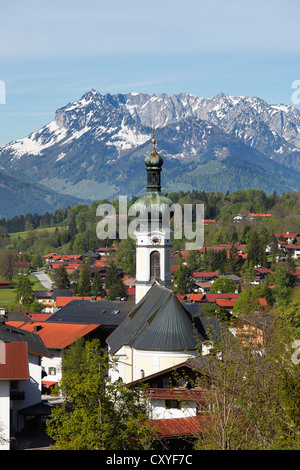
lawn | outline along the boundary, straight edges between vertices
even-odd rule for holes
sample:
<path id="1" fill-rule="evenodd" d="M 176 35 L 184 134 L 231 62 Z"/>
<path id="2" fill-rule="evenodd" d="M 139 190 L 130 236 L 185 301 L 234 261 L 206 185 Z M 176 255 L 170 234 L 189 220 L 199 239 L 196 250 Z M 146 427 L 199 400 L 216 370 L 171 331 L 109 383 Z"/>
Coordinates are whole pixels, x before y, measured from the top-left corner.
<path id="1" fill-rule="evenodd" d="M 7 289 L 0 289 L 0 306 L 4 306 L 3 307 L 18 303 L 17 302 L 16 297 L 16 293 L 15 289 L 11 288 Z M 33 290 L 47 290 L 39 281 L 36 276 L 30 274 L 30 278 L 33 283 Z"/>
<path id="2" fill-rule="evenodd" d="M 25 238 L 31 232 L 35 234 L 37 234 L 41 232 L 51 232 L 55 231 L 56 228 L 60 229 L 64 228 L 68 228 L 65 226 L 55 226 L 53 227 L 48 227 L 35 229 L 30 231 L 16 232 L 12 232 L 8 234 L 10 237 L 12 239 L 20 237 L 21 238 Z"/>

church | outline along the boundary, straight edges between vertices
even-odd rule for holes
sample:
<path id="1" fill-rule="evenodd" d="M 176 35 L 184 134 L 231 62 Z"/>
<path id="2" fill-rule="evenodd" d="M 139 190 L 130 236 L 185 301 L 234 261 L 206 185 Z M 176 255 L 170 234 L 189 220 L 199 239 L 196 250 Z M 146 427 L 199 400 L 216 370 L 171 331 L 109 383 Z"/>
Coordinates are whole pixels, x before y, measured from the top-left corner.
<path id="1" fill-rule="evenodd" d="M 123 321 L 107 338 L 108 349 L 111 355 L 117 362 L 116 370 L 111 371 L 111 379 L 115 380 L 120 377 L 127 384 L 159 372 L 182 363 L 201 354 L 206 354 L 211 346 L 211 340 L 215 341 L 220 334 L 222 328 L 217 318 L 209 318 L 198 316 L 194 316 L 192 310 L 195 306 L 181 303 L 172 290 L 171 275 L 171 253 L 172 241 L 171 232 L 165 225 L 164 211 L 170 210 L 173 202 L 161 193 L 161 174 L 163 159 L 157 152 L 155 146 L 156 142 L 153 138 L 153 150 L 145 159 L 145 163 L 147 175 L 147 190 L 145 195 L 135 202 L 135 209 L 141 208 L 144 219 L 136 233 L 136 293 L 135 306 Z"/>

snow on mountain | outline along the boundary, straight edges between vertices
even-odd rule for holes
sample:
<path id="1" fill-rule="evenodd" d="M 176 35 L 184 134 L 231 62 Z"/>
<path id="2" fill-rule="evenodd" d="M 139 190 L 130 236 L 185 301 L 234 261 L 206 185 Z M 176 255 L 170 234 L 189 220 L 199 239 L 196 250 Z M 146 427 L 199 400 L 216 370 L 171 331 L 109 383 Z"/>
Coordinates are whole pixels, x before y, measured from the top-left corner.
<path id="1" fill-rule="evenodd" d="M 234 97 L 221 93 L 211 98 L 203 98 L 185 93 L 169 96 L 165 94 L 157 95 L 151 95 L 140 93 L 119 94 L 114 96 L 108 95 L 103 96 L 93 89 L 85 94 L 78 100 L 57 110 L 53 121 L 42 128 L 23 139 L 16 140 L 1 149 L 0 154 L 4 150 L 10 150 L 14 158 L 19 158 L 24 155 L 37 155 L 49 147 L 61 143 L 67 143 L 79 138 L 84 134 L 90 131 L 95 139 L 106 140 L 107 133 L 112 135 L 106 143 L 121 150 L 133 148 L 146 142 L 149 138 L 148 134 L 140 133 L 134 124 L 138 123 L 149 128 L 156 127 L 162 127 L 192 116 L 208 121 L 216 125 L 226 132 L 231 134 L 266 154 L 269 158 L 276 157 L 276 153 L 282 154 L 300 151 L 300 111 L 292 106 L 280 105 L 270 105 L 261 99 L 253 97 Z M 132 118 L 131 122 L 126 122 L 125 117 Z M 118 125 L 113 124 L 118 121 Z"/>
<path id="2" fill-rule="evenodd" d="M 289 156 L 293 152 L 298 152 L 300 148 L 300 111 L 293 106 L 279 105 L 270 105 L 260 98 L 254 97 L 231 96 L 221 93 L 211 98 L 203 98 L 184 93 L 172 96 L 162 95 L 157 96 L 141 94 L 132 96 L 131 94 L 126 95 L 126 106 L 134 118 L 143 124 L 150 126 L 162 127 L 187 117 L 193 116 L 210 122 L 216 125 L 226 132 L 240 138 L 247 144 L 266 154 L 270 158 L 274 158 L 289 166 L 300 168 L 299 157 Z M 277 157 L 279 152 L 282 157 Z"/>
<path id="3" fill-rule="evenodd" d="M 16 140 L 0 148 L 0 165 L 10 171 L 21 172 L 33 180 L 69 194 L 90 195 L 89 190 L 94 185 L 93 197 L 97 197 L 102 186 L 105 194 L 117 194 L 122 185 L 126 188 L 131 186 L 134 193 L 144 182 L 144 169 L 143 160 L 147 152 L 151 150 L 152 129 L 156 128 L 158 150 L 166 157 L 165 166 L 169 169 L 174 180 L 181 174 L 188 173 L 187 181 L 193 182 L 195 172 L 199 175 L 203 166 L 211 163 L 216 175 L 228 168 L 227 162 L 231 161 L 231 167 L 247 173 L 247 177 L 242 181 L 239 176 L 235 178 L 235 187 L 248 184 L 251 166 L 258 164 L 263 173 L 263 167 L 275 172 L 275 167 L 270 167 L 270 161 L 283 166 L 276 167 L 283 177 L 288 169 L 300 170 L 300 111 L 293 107 L 280 104 L 271 105 L 256 97 L 231 96 L 221 93 L 210 98 L 202 98 L 184 92 L 170 96 L 166 94 L 153 95 L 144 93 L 112 94 L 101 95 L 97 90 L 90 90 L 79 99 L 60 108 L 56 112 L 53 121 L 23 139 Z M 140 179 L 136 176 L 138 171 L 142 175 Z"/>

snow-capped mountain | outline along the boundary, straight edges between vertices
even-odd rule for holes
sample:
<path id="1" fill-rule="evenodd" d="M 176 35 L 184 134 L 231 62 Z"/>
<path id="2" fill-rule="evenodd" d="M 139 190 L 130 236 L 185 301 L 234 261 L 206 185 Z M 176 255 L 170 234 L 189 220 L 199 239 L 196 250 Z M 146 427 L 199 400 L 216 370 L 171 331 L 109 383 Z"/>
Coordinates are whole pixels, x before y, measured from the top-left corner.
<path id="1" fill-rule="evenodd" d="M 108 198 L 122 194 L 134 195 L 145 189 L 145 178 L 144 157 L 151 150 L 152 128 L 156 128 L 157 149 L 165 158 L 163 182 L 167 191 L 192 189 L 230 191 L 238 189 L 257 188 L 270 192 L 274 191 L 299 190 L 300 174 L 300 111 L 292 106 L 270 105 L 258 98 L 229 96 L 222 93 L 210 98 L 201 98 L 185 93 L 170 96 L 165 94 L 155 95 L 136 93 L 110 95 L 91 90 L 76 101 L 57 110 L 52 122 L 25 138 L 14 141 L 0 148 L 0 165 L 9 172 L 21 173 L 59 192 L 90 199 Z"/>
<path id="2" fill-rule="evenodd" d="M 292 106 L 280 105 L 269 105 L 264 100 L 254 97 L 232 97 L 222 93 L 210 98 L 200 98 L 186 93 L 171 96 L 163 95 L 153 96 L 141 94 L 132 94 L 126 95 L 126 106 L 136 121 L 142 124 L 150 126 L 154 123 L 159 127 L 163 127 L 187 117 L 193 116 L 214 124 L 229 134 L 242 139 L 246 144 L 255 148 L 267 156 L 292 167 L 300 169 L 300 114 L 300 110 Z"/>

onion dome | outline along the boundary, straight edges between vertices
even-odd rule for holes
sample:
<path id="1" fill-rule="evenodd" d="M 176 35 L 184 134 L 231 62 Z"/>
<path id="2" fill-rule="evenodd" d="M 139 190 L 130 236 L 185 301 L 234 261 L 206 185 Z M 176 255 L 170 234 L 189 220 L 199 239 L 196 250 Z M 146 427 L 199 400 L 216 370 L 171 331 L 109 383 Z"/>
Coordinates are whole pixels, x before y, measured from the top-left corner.
<path id="1" fill-rule="evenodd" d="M 152 141 L 153 145 L 153 149 L 151 153 L 145 157 L 145 164 L 146 168 L 160 169 L 162 167 L 163 163 L 163 158 L 156 152 L 155 145 L 156 141 L 154 138 Z"/>
<path id="2" fill-rule="evenodd" d="M 155 146 L 156 140 L 152 139 L 153 146 L 153 150 L 145 159 L 145 163 L 147 174 L 147 192 L 133 204 L 133 208 L 137 211 L 145 214 L 147 218 L 150 222 L 151 214 L 154 219 L 156 218 L 152 211 L 153 207 L 158 208 L 158 219 L 161 221 L 165 212 L 168 214 L 168 208 L 172 206 L 173 202 L 161 192 L 161 172 L 163 163 L 163 159 L 156 151 Z M 145 213 L 142 209 L 146 211 Z"/>

